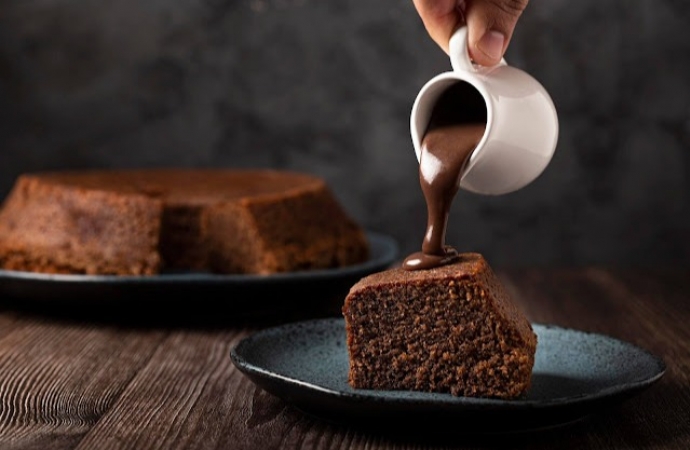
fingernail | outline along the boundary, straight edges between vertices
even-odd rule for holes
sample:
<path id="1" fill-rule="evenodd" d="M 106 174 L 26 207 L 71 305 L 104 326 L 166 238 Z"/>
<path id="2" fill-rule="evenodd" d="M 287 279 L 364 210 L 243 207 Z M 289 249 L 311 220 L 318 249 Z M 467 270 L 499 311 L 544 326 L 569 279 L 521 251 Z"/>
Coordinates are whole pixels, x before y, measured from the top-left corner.
<path id="1" fill-rule="evenodd" d="M 505 37 L 501 32 L 491 30 L 491 31 L 486 32 L 478 42 L 477 47 L 480 51 L 493 60 L 498 62 L 502 56 Z"/>

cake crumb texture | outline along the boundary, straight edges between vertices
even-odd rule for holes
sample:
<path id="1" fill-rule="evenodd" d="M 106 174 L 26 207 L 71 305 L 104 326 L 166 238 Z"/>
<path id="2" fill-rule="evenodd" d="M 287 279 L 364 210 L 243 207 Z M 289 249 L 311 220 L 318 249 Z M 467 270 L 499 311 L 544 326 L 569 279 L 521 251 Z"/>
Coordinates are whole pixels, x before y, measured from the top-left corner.
<path id="1" fill-rule="evenodd" d="M 411 271 L 395 268 L 367 276 L 352 287 L 343 305 L 350 365 L 348 379 L 351 386 L 357 389 L 408 390 L 449 393 L 458 396 L 514 399 L 529 391 L 537 339 L 530 323 L 510 297 L 482 255 L 475 253 L 463 253 L 458 262 L 432 269 Z"/>

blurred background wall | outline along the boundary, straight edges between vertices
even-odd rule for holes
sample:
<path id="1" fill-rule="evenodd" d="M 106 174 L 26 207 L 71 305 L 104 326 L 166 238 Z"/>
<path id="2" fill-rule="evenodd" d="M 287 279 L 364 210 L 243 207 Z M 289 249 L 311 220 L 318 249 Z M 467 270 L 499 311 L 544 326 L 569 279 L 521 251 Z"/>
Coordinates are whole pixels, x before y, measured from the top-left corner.
<path id="1" fill-rule="evenodd" d="M 410 0 L 117 0 L 5 0 L 0 3 L 0 194 L 7 194 L 17 174 L 28 171 L 73 168 L 187 166 L 290 168 L 322 175 L 351 214 L 367 228 L 395 236 L 405 253 L 420 249 L 426 218 L 408 126 L 410 108 L 419 89 L 431 77 L 450 68 L 448 58 L 427 36 Z M 623 265 L 689 265 L 690 257 L 690 2 L 683 0 L 541 0 L 532 0 L 518 25 L 506 59 L 539 79 L 551 94 L 560 116 L 560 138 L 554 159 L 539 179 L 518 192 L 492 198 L 461 191 L 451 213 L 447 242 L 464 251 L 482 251 L 495 266 L 608 264 Z"/>

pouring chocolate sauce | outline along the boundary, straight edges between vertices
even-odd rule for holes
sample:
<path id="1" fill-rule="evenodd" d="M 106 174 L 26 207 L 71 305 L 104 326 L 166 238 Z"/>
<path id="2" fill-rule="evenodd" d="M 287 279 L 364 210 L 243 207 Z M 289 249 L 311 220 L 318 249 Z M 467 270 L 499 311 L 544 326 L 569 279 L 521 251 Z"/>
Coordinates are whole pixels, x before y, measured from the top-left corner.
<path id="1" fill-rule="evenodd" d="M 460 178 L 467 160 L 483 137 L 486 126 L 486 108 L 483 98 L 472 86 L 464 82 L 457 82 L 443 93 L 434 107 L 429 124 L 422 139 L 419 166 L 419 182 L 425 198 L 427 209 L 427 224 L 421 250 L 411 254 L 403 261 L 402 268 L 409 270 L 428 269 L 453 262 L 458 258 L 458 251 L 453 247 L 445 243 L 446 233 L 450 210 L 459 188 Z"/>

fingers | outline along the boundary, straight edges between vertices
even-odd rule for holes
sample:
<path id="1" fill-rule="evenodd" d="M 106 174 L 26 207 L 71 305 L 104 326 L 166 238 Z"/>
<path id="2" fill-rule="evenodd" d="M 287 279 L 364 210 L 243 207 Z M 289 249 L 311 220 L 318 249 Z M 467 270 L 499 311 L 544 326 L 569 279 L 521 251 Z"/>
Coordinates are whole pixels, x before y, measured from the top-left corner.
<path id="1" fill-rule="evenodd" d="M 448 54 L 448 46 L 450 37 L 459 24 L 460 17 L 458 7 L 458 0 L 414 0 L 414 4 L 421 19 L 430 37 Z"/>
<path id="2" fill-rule="evenodd" d="M 478 64 L 485 66 L 491 66 L 499 63 L 504 54 L 509 43 L 518 20 L 527 5 L 528 0 L 468 0 L 466 5 L 465 14 L 468 30 L 468 48 L 471 58 Z"/>
<path id="3" fill-rule="evenodd" d="M 468 49 L 471 57 L 478 65 L 491 66 L 499 63 L 508 46 L 518 19 L 528 4 L 528 0 L 414 0 L 414 4 L 430 37 L 447 53 L 449 40 L 452 34 L 459 25 L 466 21 L 468 29 Z"/>

